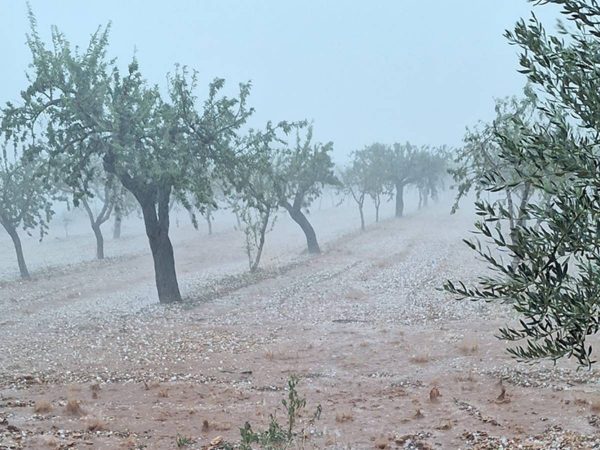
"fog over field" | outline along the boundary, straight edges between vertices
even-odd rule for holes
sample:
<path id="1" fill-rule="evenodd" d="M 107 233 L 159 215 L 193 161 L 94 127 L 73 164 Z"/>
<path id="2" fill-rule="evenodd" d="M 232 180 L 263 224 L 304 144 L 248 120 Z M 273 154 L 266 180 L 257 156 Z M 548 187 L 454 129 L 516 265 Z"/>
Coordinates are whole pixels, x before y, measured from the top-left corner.
<path id="1" fill-rule="evenodd" d="M 600 449 L 600 374 L 597 370 L 600 284 L 600 170 L 600 101 L 600 6 L 590 0 L 494 0 L 345 2 L 288 1 L 0 1 L 0 45 L 6 57 L 0 77 L 0 449 L 478 449 Z"/>

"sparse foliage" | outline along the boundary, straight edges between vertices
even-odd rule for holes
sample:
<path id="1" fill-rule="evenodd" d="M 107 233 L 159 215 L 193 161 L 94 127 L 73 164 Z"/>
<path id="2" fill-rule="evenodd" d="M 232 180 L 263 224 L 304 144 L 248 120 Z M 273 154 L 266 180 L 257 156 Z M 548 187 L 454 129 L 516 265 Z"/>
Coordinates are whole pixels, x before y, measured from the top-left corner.
<path id="1" fill-rule="evenodd" d="M 22 278 L 27 280 L 30 276 L 23 252 L 21 241 L 18 230 L 22 229 L 29 233 L 36 227 L 39 231 L 41 240 L 45 234 L 50 220 L 53 215 L 51 190 L 48 190 L 38 175 L 41 165 L 40 160 L 25 158 L 18 147 L 14 147 L 14 151 L 10 152 L 6 144 L 2 148 L 0 159 L 0 223 L 11 238 L 15 249 L 19 269 Z M 7 132 L 3 125 L 3 131 Z"/>
<path id="2" fill-rule="evenodd" d="M 337 187 L 340 183 L 333 172 L 334 164 L 331 158 L 334 143 L 330 142 L 323 144 L 313 142 L 313 128 L 310 124 L 307 128 L 304 123 L 292 125 L 296 136 L 295 145 L 282 145 L 277 148 L 272 161 L 273 166 L 271 172 L 272 182 L 280 205 L 288 212 L 290 216 L 302 229 L 306 237 L 308 253 L 320 253 L 320 249 L 314 229 L 304 213 L 311 205 L 313 201 L 321 195 L 323 187 L 329 185 Z"/>
<path id="3" fill-rule="evenodd" d="M 300 396 L 297 390 L 299 380 L 297 376 L 291 376 L 288 381 L 288 398 L 281 401 L 285 409 L 287 419 L 285 424 L 280 424 L 274 414 L 270 415 L 269 427 L 263 431 L 255 431 L 249 422 L 246 422 L 244 426 L 240 430 L 241 439 L 238 445 L 227 444 L 221 448 L 238 448 L 241 450 L 252 450 L 254 444 L 265 450 L 281 450 L 289 448 L 295 441 L 299 435 L 302 440 L 304 437 L 304 429 L 298 431 L 296 428 L 300 415 L 306 409 L 306 399 Z M 315 411 L 307 422 L 308 426 L 314 424 L 321 416 L 321 405 L 318 405 Z"/>

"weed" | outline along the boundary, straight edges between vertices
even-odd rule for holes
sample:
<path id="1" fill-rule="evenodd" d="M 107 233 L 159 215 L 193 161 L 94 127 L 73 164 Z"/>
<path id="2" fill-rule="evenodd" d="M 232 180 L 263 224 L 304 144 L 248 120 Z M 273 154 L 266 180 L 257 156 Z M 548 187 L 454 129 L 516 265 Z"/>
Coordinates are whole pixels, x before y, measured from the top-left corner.
<path id="1" fill-rule="evenodd" d="M 38 414 L 43 414 L 48 413 L 52 410 L 52 406 L 51 403 L 46 400 L 40 400 L 35 403 L 34 410 L 34 412 Z"/>
<path id="2" fill-rule="evenodd" d="M 167 398 L 169 397 L 168 390 L 166 389 L 160 389 L 158 393 L 158 397 L 163 398 Z"/>
<path id="3" fill-rule="evenodd" d="M 185 447 L 194 443 L 194 442 L 191 438 L 181 435 L 178 434 L 176 438 L 176 444 L 177 448 L 180 448 Z"/>
<path id="4" fill-rule="evenodd" d="M 302 410 L 306 409 L 306 399 L 300 396 L 297 390 L 299 379 L 297 376 L 291 376 L 288 382 L 288 398 L 281 401 L 286 411 L 286 416 L 287 420 L 285 424 L 280 424 L 273 413 L 270 416 L 270 422 L 268 428 L 263 431 L 254 431 L 250 423 L 246 422 L 240 430 L 240 442 L 236 444 L 222 442 L 218 448 L 225 450 L 229 450 L 234 448 L 242 450 L 252 450 L 252 445 L 256 444 L 261 448 L 267 450 L 278 450 L 288 448 L 298 434 L 304 437 L 304 430 L 296 431 L 296 426 Z M 320 418 L 322 408 L 319 404 L 307 424 L 311 425 Z"/>
<path id="5" fill-rule="evenodd" d="M 90 420 L 89 420 L 87 424 L 87 430 L 93 432 L 102 431 L 106 430 L 106 425 L 102 420 L 95 418 Z"/>
<path id="6" fill-rule="evenodd" d="M 353 421 L 353 416 L 351 412 L 340 412 L 336 414 L 336 419 L 335 417 L 336 422 L 341 423 L 350 422 L 348 421 Z"/>
<path id="7" fill-rule="evenodd" d="M 418 364 L 424 364 L 429 362 L 430 361 L 430 357 L 428 355 L 424 355 L 422 354 L 420 355 L 414 355 L 410 358 L 411 362 Z"/>
<path id="8" fill-rule="evenodd" d="M 464 355 L 469 355 L 477 353 L 479 349 L 479 345 L 475 342 L 468 340 L 464 340 L 458 347 L 460 352 Z"/>
<path id="9" fill-rule="evenodd" d="M 69 399 L 66 404 L 65 408 L 65 412 L 70 415 L 74 416 L 78 416 L 83 414 L 83 410 L 81 407 L 80 402 L 74 399 Z"/>

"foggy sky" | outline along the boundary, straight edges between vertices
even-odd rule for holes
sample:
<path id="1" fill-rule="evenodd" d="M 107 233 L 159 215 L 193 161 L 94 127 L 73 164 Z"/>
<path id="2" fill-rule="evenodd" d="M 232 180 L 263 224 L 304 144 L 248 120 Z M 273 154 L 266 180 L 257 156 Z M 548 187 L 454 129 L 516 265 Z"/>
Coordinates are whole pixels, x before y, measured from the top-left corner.
<path id="1" fill-rule="evenodd" d="M 177 62 L 198 70 L 204 87 L 213 77 L 224 77 L 231 87 L 251 79 L 253 84 L 250 104 L 257 109 L 250 123 L 258 127 L 268 121 L 314 119 L 316 139 L 335 141 L 335 160 L 343 161 L 350 152 L 374 141 L 391 142 L 408 140 L 416 144 L 459 146 L 466 126 L 493 117 L 493 98 L 520 93 L 525 78 L 516 72 L 518 49 L 509 45 L 501 34 L 521 17 L 529 17 L 532 6 L 524 0 L 406 0 L 370 1 L 182 0 L 61 0 L 30 0 L 43 38 L 50 37 L 50 25 L 56 24 L 72 43 L 84 45 L 97 26 L 112 21 L 111 52 L 124 67 L 136 53 L 143 73 L 151 83 L 165 84 L 165 76 Z M 0 102 L 18 99 L 18 92 L 25 87 L 25 71 L 31 57 L 24 41 L 28 27 L 25 0 L 0 0 L 0 45 L 4 62 L 0 75 Z M 547 7 L 535 7 L 536 14 L 552 27 L 557 15 Z"/>

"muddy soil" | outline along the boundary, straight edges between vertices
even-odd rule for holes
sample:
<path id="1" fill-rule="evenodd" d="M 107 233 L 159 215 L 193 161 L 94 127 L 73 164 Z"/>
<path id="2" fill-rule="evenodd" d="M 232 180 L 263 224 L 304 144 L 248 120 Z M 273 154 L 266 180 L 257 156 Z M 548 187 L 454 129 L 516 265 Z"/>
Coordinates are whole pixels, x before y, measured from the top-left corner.
<path id="1" fill-rule="evenodd" d="M 101 262 L 80 260 L 73 264 L 46 260 L 41 251 L 32 282 L 23 283 L 6 274 L 0 285 L 0 448 L 155 449 L 210 448 L 210 441 L 239 441 L 239 428 L 249 421 L 255 430 L 267 428 L 271 414 L 285 424 L 285 411 L 280 401 L 288 396 L 287 383 L 292 374 L 299 378 L 298 390 L 308 404 L 297 426 L 298 438 L 294 448 L 441 448 L 600 448 L 599 371 L 578 371 L 572 363 L 526 365 L 513 361 L 494 335 L 498 327 L 515 319 L 508 307 L 458 301 L 438 289 L 447 278 L 474 280 L 485 268 L 461 241 L 470 227 L 471 216 L 424 211 L 370 226 L 366 232 L 356 232 L 355 213 L 332 208 L 312 213 L 318 229 L 330 225 L 322 235 L 323 254 L 313 258 L 302 253 L 302 235 L 289 223 L 273 230 L 262 273 L 247 275 L 241 234 L 227 225 L 209 236 L 182 230 L 174 238 L 184 302 L 173 306 L 157 305 L 153 284 L 152 263 L 142 235 L 125 236 L 127 244 L 113 244 L 117 256 Z M 321 418 L 311 423 L 312 414 L 321 404 Z M 44 249 L 61 247 L 55 238 Z M 72 237 L 69 245 L 76 249 L 79 237 Z"/>

